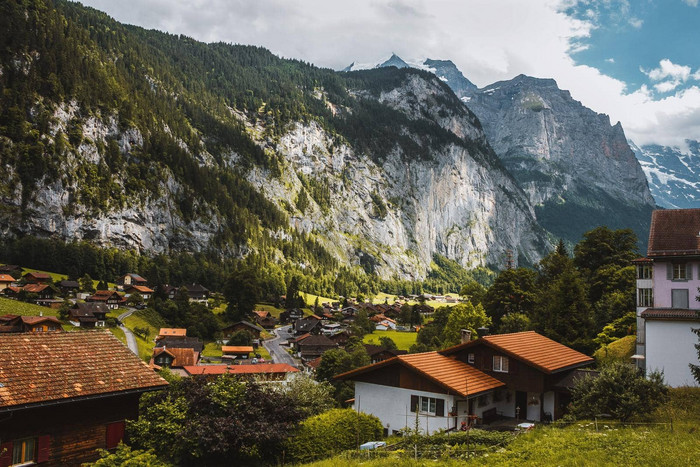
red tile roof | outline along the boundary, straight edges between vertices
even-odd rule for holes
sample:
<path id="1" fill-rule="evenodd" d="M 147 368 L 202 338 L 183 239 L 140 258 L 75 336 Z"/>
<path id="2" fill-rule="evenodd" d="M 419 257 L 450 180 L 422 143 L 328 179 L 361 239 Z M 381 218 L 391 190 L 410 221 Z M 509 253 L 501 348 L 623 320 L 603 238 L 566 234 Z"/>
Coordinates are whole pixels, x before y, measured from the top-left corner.
<path id="1" fill-rule="evenodd" d="M 347 379 L 352 380 L 354 376 L 364 373 L 377 370 L 393 364 L 400 364 L 418 373 L 450 391 L 465 397 L 494 389 L 506 384 L 467 364 L 453 358 L 445 356 L 437 352 L 427 352 L 414 354 L 402 355 L 335 376 L 336 379 Z"/>
<path id="2" fill-rule="evenodd" d="M 656 210 L 652 212 L 651 224 L 649 238 L 647 256 L 652 257 L 691 255 L 700 255 L 700 209 L 677 209 L 675 210 Z"/>
<path id="3" fill-rule="evenodd" d="M 39 293 L 43 291 L 48 288 L 49 288 L 49 284 L 27 284 L 21 289 L 25 291 L 25 292 L 34 293 Z"/>
<path id="4" fill-rule="evenodd" d="M 15 279 L 11 276 L 7 274 L 0 274 L 0 282 L 6 283 L 11 282 L 15 282 Z"/>
<path id="5" fill-rule="evenodd" d="M 61 322 L 57 318 L 49 316 L 44 317 L 40 316 L 22 316 L 21 318 L 24 323 L 29 325 L 33 325 L 44 322 L 50 322 L 61 326 Z"/>
<path id="6" fill-rule="evenodd" d="M 230 365 L 214 365 L 188 366 L 184 368 L 187 373 L 191 375 L 218 375 L 226 373 L 233 374 L 273 374 L 292 373 L 299 372 L 299 370 L 287 364 L 281 363 L 274 363 L 270 364 Z"/>
<path id="7" fill-rule="evenodd" d="M 129 290 L 133 289 L 140 293 L 154 293 L 154 290 L 150 288 L 145 286 L 135 285 L 130 285 L 124 290 Z"/>
<path id="8" fill-rule="evenodd" d="M 47 280 L 51 279 L 51 275 L 47 273 L 29 272 L 30 273 L 26 273 L 24 277 L 32 277 L 38 279 L 42 279 Z"/>
<path id="9" fill-rule="evenodd" d="M 641 313 L 642 318 L 646 319 L 661 320 L 700 320 L 700 310 L 688 309 L 660 308 L 649 308 Z"/>
<path id="10" fill-rule="evenodd" d="M 2 335 L 0 342 L 0 412 L 14 407 L 39 403 L 130 391 L 142 391 L 164 387 L 168 384 L 131 352 L 108 331 L 83 331 L 75 332 Z"/>
<path id="11" fill-rule="evenodd" d="M 442 354 L 450 355 L 462 349 L 481 344 L 485 344 L 502 352 L 525 362 L 547 373 L 552 373 L 574 367 L 588 364 L 593 362 L 592 358 L 539 334 L 534 331 L 486 336 L 468 343 L 458 345 L 441 351 Z"/>

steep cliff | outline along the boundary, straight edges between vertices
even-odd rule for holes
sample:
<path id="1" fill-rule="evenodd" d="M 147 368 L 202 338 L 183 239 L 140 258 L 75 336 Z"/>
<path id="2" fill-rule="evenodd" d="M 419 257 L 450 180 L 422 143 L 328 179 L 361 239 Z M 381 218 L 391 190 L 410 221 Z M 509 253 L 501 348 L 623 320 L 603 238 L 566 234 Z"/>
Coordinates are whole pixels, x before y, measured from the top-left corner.
<path id="1" fill-rule="evenodd" d="M 466 100 L 466 104 L 479 118 L 489 141 L 503 163 L 518 182 L 536 209 L 538 221 L 548 230 L 572 241 L 577 241 L 582 233 L 597 225 L 604 224 L 614 228 L 633 227 L 641 238 L 645 238 L 648 227 L 649 212 L 655 205 L 642 170 L 627 142 L 621 124 L 611 125 L 608 116 L 595 113 L 571 97 L 568 91 L 559 89 L 555 81 L 550 79 L 539 79 L 521 75 L 511 80 L 498 82 L 473 92 Z"/>

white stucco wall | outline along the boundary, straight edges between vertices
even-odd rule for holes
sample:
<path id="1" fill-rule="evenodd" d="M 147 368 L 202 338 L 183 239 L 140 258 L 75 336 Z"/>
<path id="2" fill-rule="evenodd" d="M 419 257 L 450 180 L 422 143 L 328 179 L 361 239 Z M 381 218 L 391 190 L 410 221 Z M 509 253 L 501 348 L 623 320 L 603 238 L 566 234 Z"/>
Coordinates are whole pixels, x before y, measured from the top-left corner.
<path id="1" fill-rule="evenodd" d="M 526 419 L 532 421 L 540 421 L 541 406 L 540 393 L 527 392 L 527 414 Z M 531 404 L 532 400 L 538 400 L 536 405 Z"/>
<path id="2" fill-rule="evenodd" d="M 548 392 L 544 393 L 543 410 L 544 412 L 548 412 L 554 418 L 555 400 L 555 394 L 552 390 Z"/>
<path id="3" fill-rule="evenodd" d="M 444 400 L 445 416 L 441 417 L 419 414 L 419 428 L 422 432 L 432 433 L 440 429 L 448 429 L 453 427 L 455 418 L 446 416 L 455 404 L 455 397 L 444 394 L 406 389 L 361 382 L 355 382 L 355 402 L 354 406 L 357 411 L 377 416 L 381 421 L 384 428 L 388 428 L 389 433 L 406 427 L 414 428 L 416 419 L 416 413 L 410 411 L 411 395 L 430 397 Z"/>
<path id="4" fill-rule="evenodd" d="M 688 364 L 692 363 L 698 365 L 697 351 L 693 345 L 698 343 L 698 338 L 690 329 L 700 327 L 700 321 L 681 321 L 645 320 L 646 346 L 646 371 L 663 370 L 665 383 L 673 387 L 686 386 L 698 386 L 691 374 Z"/>

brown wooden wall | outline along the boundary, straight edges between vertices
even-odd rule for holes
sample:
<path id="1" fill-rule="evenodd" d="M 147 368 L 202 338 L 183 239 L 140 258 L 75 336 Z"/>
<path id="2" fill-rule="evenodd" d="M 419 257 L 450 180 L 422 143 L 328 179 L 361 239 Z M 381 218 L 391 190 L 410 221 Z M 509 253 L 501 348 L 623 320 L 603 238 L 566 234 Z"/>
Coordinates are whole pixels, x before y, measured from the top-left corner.
<path id="1" fill-rule="evenodd" d="M 106 449 L 107 433 L 107 425 L 114 422 L 137 418 L 139 394 L 124 395 L 89 401 L 77 402 L 0 414 L 0 439 L 4 442 L 35 436 L 50 435 L 49 461 L 38 465 L 47 466 L 71 466 L 95 460 L 98 456 L 95 449 Z"/>

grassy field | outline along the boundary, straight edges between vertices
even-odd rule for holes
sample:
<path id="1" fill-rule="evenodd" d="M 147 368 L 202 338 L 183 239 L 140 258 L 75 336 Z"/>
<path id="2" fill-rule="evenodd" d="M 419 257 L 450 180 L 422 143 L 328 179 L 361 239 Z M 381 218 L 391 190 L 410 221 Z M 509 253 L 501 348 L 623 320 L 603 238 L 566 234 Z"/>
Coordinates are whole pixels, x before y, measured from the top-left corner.
<path id="1" fill-rule="evenodd" d="M 39 316 L 41 313 L 44 316 L 58 316 L 58 310 L 33 304 L 4 298 L 0 298 L 0 315 L 11 314 L 26 316 Z"/>
<path id="2" fill-rule="evenodd" d="M 256 310 L 267 311 L 274 317 L 278 319 L 280 315 L 284 310 L 268 304 L 256 304 L 255 309 Z"/>
<path id="3" fill-rule="evenodd" d="M 629 335 L 615 341 L 606 346 L 602 347 L 595 352 L 593 356 L 598 364 L 609 363 L 613 361 L 618 361 L 629 362 L 631 357 L 635 353 L 636 339 L 636 335 Z"/>
<path id="4" fill-rule="evenodd" d="M 115 337 L 117 337 L 120 341 L 126 345 L 126 338 L 124 333 L 120 328 L 116 327 L 111 327 L 113 328 L 109 328 L 109 329 Z"/>
<path id="5" fill-rule="evenodd" d="M 360 465 L 367 467 L 409 466 L 413 467 L 432 466 L 541 466 L 546 465 L 569 466 L 681 466 L 700 465 L 700 433 L 697 428 L 700 421 L 700 388 L 677 388 L 670 391 L 671 401 L 657 410 L 652 419 L 667 424 L 630 427 L 621 427 L 613 423 L 599 423 L 597 431 L 593 422 L 576 422 L 566 427 L 550 426 L 539 426 L 533 431 L 519 435 L 510 443 L 505 446 L 487 450 L 477 457 L 469 459 L 448 457 L 449 448 L 443 449 L 443 455 L 437 459 L 412 459 L 409 452 L 399 453 L 388 452 L 372 454 L 352 451 L 321 461 L 304 465 L 315 467 L 347 467 Z M 673 427 L 668 424 L 672 418 Z"/>
<path id="6" fill-rule="evenodd" d="M 203 357 L 221 357 L 222 355 L 221 345 L 220 345 L 215 342 L 210 342 L 205 344 L 202 354 Z"/>
<path id="7" fill-rule="evenodd" d="M 152 355 L 155 344 L 154 340 L 157 336 L 161 327 L 168 327 L 163 319 L 154 311 L 146 309 L 137 311 L 124 320 L 124 325 L 133 332 L 135 328 L 145 328 L 150 331 L 146 340 L 134 333 L 137 343 L 140 357 L 145 360 L 149 360 Z"/>
<path id="8" fill-rule="evenodd" d="M 386 331 L 375 331 L 370 334 L 366 334 L 363 338 L 363 342 L 369 344 L 379 345 L 379 341 L 380 337 L 390 337 L 396 344 L 399 350 L 408 350 L 416 341 L 418 333 L 412 332 L 400 332 L 392 330 L 388 330 Z"/>

